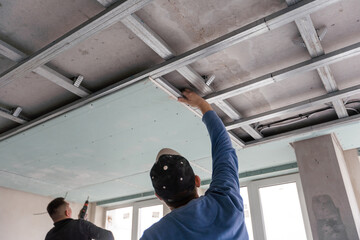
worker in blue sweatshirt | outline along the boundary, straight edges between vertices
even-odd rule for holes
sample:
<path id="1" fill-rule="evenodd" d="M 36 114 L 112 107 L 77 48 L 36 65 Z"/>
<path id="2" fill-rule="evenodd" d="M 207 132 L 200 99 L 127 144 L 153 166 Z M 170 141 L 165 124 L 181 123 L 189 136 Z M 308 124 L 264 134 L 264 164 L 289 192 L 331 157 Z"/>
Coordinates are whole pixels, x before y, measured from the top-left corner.
<path id="1" fill-rule="evenodd" d="M 206 191 L 205 196 L 199 197 L 197 190 L 201 183 L 199 176 L 195 175 L 189 163 L 185 158 L 175 151 L 171 149 L 162 149 L 157 156 L 156 161 L 150 172 L 150 177 L 157 197 L 161 200 L 165 202 L 172 211 L 144 232 L 140 240 L 172 240 L 176 239 L 189 240 L 237 239 L 242 240 L 248 240 L 248 234 L 245 226 L 243 201 L 240 195 L 240 188 L 238 176 L 238 159 L 228 134 L 221 120 L 213 110 L 209 103 L 192 91 L 187 89 L 183 93 L 183 97 L 179 101 L 200 109 L 203 114 L 202 119 L 206 126 L 210 136 L 212 147 L 212 179 L 209 189 Z"/>

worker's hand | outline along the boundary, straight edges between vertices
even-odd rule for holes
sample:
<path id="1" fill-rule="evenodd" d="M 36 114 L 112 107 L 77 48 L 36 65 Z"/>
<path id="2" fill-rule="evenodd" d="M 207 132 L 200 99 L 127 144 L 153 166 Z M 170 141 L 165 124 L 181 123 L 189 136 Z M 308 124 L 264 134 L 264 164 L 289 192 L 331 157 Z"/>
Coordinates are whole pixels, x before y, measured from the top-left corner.
<path id="1" fill-rule="evenodd" d="M 178 98 L 178 101 L 189 105 L 193 107 L 195 107 L 199 108 L 202 112 L 204 114 L 208 111 L 213 110 L 209 103 L 201 97 L 194 92 L 188 89 L 185 89 L 182 93 L 184 97 L 182 97 Z"/>

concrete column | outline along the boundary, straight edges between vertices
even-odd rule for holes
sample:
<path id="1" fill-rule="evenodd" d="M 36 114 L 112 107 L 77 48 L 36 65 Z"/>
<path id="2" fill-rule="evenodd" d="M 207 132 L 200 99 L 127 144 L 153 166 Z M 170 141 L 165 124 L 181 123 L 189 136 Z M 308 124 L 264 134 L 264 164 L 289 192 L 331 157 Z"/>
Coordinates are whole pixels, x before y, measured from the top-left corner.
<path id="1" fill-rule="evenodd" d="M 345 161 L 343 151 L 334 135 L 327 135 L 293 143 L 298 163 L 300 176 L 302 184 L 313 236 L 313 240 L 351 240 L 359 239 L 360 233 L 360 219 L 359 212 L 354 193 Z"/>
<path id="2" fill-rule="evenodd" d="M 354 149 L 350 150 L 344 151 L 344 154 L 345 160 L 350 177 L 353 188 L 358 206 L 359 208 L 360 206 L 360 158 L 358 154 L 358 150 L 357 149 Z"/>

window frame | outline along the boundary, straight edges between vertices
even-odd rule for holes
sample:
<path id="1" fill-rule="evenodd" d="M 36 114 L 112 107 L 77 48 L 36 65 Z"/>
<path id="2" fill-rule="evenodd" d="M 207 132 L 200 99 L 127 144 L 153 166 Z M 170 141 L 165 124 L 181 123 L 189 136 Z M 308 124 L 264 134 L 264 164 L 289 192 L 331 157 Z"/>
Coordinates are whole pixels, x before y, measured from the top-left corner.
<path id="1" fill-rule="evenodd" d="M 105 216 L 107 211 L 116 209 L 120 208 L 133 207 L 132 210 L 132 225 L 131 236 L 131 240 L 136 240 L 140 239 L 141 236 L 137 236 L 139 235 L 139 209 L 145 207 L 149 207 L 157 205 L 162 205 L 163 207 L 163 216 L 164 216 L 171 211 L 170 210 L 163 202 L 156 198 L 152 198 L 152 199 L 143 200 L 135 202 L 124 203 L 124 204 L 112 206 L 105 209 Z"/>
<path id="2" fill-rule="evenodd" d="M 240 187 L 247 187 L 251 220 L 253 231 L 254 240 L 266 240 L 265 228 L 259 190 L 260 188 L 289 183 L 296 183 L 303 219 L 307 240 L 313 240 L 311 229 L 302 186 L 299 173 L 295 173 L 293 174 L 283 175 L 256 180 L 252 180 L 244 182 L 240 182 Z M 106 211 L 120 208 L 133 207 L 133 211 L 131 240 L 136 240 L 140 238 L 139 233 L 139 208 L 148 207 L 156 205 L 163 205 L 163 216 L 169 213 L 170 209 L 163 202 L 156 198 L 151 198 L 144 200 L 140 200 L 136 202 L 129 202 L 119 205 L 110 206 L 105 209 L 105 214 L 106 216 Z M 203 189 L 204 193 L 207 189 Z"/>
<path id="3" fill-rule="evenodd" d="M 253 230 L 254 240 L 266 240 L 266 237 L 264 221 L 259 189 L 264 187 L 268 187 L 278 185 L 290 183 L 296 183 L 299 199 L 307 240 L 313 240 L 306 204 L 302 186 L 300 177 L 299 173 L 292 174 L 279 176 L 257 180 L 252 181 L 241 184 L 241 187 L 247 187 L 248 191 L 249 201 L 249 206 L 251 215 L 251 219 Z"/>

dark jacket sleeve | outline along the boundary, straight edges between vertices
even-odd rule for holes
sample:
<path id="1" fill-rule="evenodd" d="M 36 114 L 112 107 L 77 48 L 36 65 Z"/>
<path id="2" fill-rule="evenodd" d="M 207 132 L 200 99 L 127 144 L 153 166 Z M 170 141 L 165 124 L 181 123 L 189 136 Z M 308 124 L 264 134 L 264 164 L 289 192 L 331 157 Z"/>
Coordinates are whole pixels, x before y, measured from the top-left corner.
<path id="1" fill-rule="evenodd" d="M 86 235 L 88 235 L 91 239 L 100 240 L 114 240 L 114 238 L 112 232 L 99 227 L 98 227 L 92 223 L 84 220 L 78 220 L 81 221 L 82 228 Z"/>

